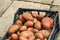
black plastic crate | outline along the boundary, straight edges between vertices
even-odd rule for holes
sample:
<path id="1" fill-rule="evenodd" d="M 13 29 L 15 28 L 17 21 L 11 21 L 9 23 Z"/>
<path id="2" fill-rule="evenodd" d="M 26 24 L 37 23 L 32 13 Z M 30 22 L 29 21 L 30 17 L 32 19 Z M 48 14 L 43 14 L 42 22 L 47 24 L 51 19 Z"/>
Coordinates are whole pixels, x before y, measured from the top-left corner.
<path id="1" fill-rule="evenodd" d="M 48 16 L 54 19 L 54 23 L 52 31 L 48 39 L 49 40 L 55 40 L 55 36 L 56 34 L 59 30 L 59 16 L 58 11 L 52 11 L 46 10 L 34 9 L 29 9 L 23 8 L 19 8 L 15 14 L 13 22 L 13 25 L 16 21 L 18 16 L 22 13 L 27 11 L 31 12 L 32 11 L 37 11 L 38 13 L 41 12 L 46 12 L 46 16 Z M 3 36 L 2 40 L 5 40 L 9 35 L 7 32 L 5 36 L 4 34 L 4 38 Z"/>

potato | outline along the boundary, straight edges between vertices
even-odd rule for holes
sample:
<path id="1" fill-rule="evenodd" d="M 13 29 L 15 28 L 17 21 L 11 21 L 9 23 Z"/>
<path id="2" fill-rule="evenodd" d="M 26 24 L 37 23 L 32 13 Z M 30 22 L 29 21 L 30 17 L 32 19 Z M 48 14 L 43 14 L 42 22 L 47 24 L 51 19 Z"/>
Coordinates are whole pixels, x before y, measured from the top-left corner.
<path id="1" fill-rule="evenodd" d="M 17 35 L 20 36 L 20 31 L 19 32 L 18 30 Z"/>
<path id="2" fill-rule="evenodd" d="M 27 37 L 27 38 L 32 35 L 34 35 L 33 32 L 29 31 L 23 31 L 22 33 L 21 31 L 21 36 Z"/>
<path id="3" fill-rule="evenodd" d="M 8 32 L 10 34 L 16 32 L 19 28 L 19 26 L 17 25 L 11 25 L 13 26 L 9 27 Z"/>
<path id="4" fill-rule="evenodd" d="M 42 40 L 38 38 L 36 39 L 34 40 Z"/>
<path id="5" fill-rule="evenodd" d="M 23 18 L 26 20 L 33 20 L 33 18 L 31 14 L 32 13 L 26 12 L 23 13 Z"/>
<path id="6" fill-rule="evenodd" d="M 44 12 L 39 12 L 39 14 L 37 18 L 39 19 L 37 20 L 40 20 L 44 17 L 46 13 Z"/>
<path id="7" fill-rule="evenodd" d="M 22 31 L 26 31 L 27 30 L 27 26 L 21 26 L 19 30 Z"/>
<path id="8" fill-rule="evenodd" d="M 41 28 L 41 23 L 38 21 L 37 21 L 34 26 L 34 28 L 38 29 L 39 31 Z"/>
<path id="9" fill-rule="evenodd" d="M 24 25 L 29 27 L 33 27 L 34 23 L 31 21 L 27 21 Z"/>
<path id="10" fill-rule="evenodd" d="M 33 30 L 31 31 L 35 33 L 39 31 L 37 29 L 33 29 Z"/>
<path id="11" fill-rule="evenodd" d="M 51 18 L 50 21 L 51 29 L 53 26 L 54 20 Z"/>
<path id="12" fill-rule="evenodd" d="M 35 40 L 35 36 L 31 36 L 30 35 L 29 40 Z"/>
<path id="13" fill-rule="evenodd" d="M 38 15 L 38 20 L 40 20 L 45 16 L 42 15 Z"/>
<path id="14" fill-rule="evenodd" d="M 48 17 L 44 17 L 43 19 L 46 20 L 50 20 L 52 18 Z"/>
<path id="15" fill-rule="evenodd" d="M 46 40 L 47 40 L 47 38 L 43 39 Z"/>
<path id="16" fill-rule="evenodd" d="M 18 35 L 16 34 L 12 34 L 11 37 L 12 40 L 18 40 Z"/>
<path id="17" fill-rule="evenodd" d="M 48 38 L 50 34 L 50 31 L 46 30 L 42 30 L 39 32 L 43 34 L 45 38 Z"/>
<path id="18" fill-rule="evenodd" d="M 22 21 L 18 20 L 17 20 L 15 24 L 19 25 L 20 27 L 22 25 Z"/>
<path id="19" fill-rule="evenodd" d="M 30 27 L 26 30 L 31 31 L 33 30 L 33 27 Z"/>
<path id="20" fill-rule="evenodd" d="M 43 17 L 41 24 L 42 22 L 42 24 L 45 29 L 50 29 L 53 24 L 53 19 L 49 18 L 50 17 L 45 17 L 44 19 Z"/>
<path id="21" fill-rule="evenodd" d="M 22 14 L 20 15 L 19 15 L 18 19 L 22 21 L 23 23 L 24 21 Z"/>
<path id="22" fill-rule="evenodd" d="M 35 40 L 33 38 L 29 38 L 29 40 Z"/>
<path id="23" fill-rule="evenodd" d="M 39 12 L 39 14 L 37 18 L 39 19 L 37 20 L 41 20 L 45 15 L 45 13 L 43 12 Z"/>
<path id="24" fill-rule="evenodd" d="M 43 40 L 44 38 L 43 34 L 39 32 L 35 33 L 35 36 L 40 39 Z"/>
<path id="25" fill-rule="evenodd" d="M 43 22 L 42 20 L 42 24 L 45 29 L 50 29 L 50 22 L 48 20 L 44 20 Z"/>
<path id="26" fill-rule="evenodd" d="M 20 35 L 19 40 L 28 40 L 26 37 L 22 36 L 21 37 Z"/>
<path id="27" fill-rule="evenodd" d="M 32 16 L 36 18 L 37 18 L 38 14 L 38 12 L 36 11 L 32 11 Z"/>
<path id="28" fill-rule="evenodd" d="M 33 23 L 36 23 L 37 21 L 37 19 L 35 18 L 33 18 Z"/>

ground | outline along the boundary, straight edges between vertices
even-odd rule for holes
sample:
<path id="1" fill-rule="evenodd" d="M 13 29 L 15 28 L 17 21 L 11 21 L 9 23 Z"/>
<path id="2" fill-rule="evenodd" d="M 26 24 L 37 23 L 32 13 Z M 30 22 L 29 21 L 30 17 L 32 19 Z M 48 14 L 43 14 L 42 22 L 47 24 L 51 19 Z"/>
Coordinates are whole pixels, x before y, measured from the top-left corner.
<path id="1" fill-rule="evenodd" d="M 18 1 L 15 0 L 15 1 L 11 1 L 11 0 L 7 1 L 7 2 L 6 1 L 3 1 L 3 2 L 2 1 L 0 1 L 0 37 L 1 37 L 0 40 L 1 40 L 2 37 L 5 35 L 6 32 L 7 32 L 7 30 L 8 30 L 9 26 L 12 25 L 13 22 L 14 15 L 16 11 L 18 8 L 32 8 L 32 9 L 55 10 L 55 11 L 59 11 L 59 13 L 60 13 L 60 0 L 57 1 L 57 0 L 18 0 Z M 60 37 L 58 36 L 56 40 L 60 40 Z M 5 4 L 4 2 L 6 2 Z M 9 2 L 7 3 L 7 2 Z M 1 5 L 2 4 L 2 5 Z M 60 15 L 60 14 L 59 14 Z M 60 19 L 60 18 L 59 19 Z M 60 35 L 60 34 L 59 34 Z"/>

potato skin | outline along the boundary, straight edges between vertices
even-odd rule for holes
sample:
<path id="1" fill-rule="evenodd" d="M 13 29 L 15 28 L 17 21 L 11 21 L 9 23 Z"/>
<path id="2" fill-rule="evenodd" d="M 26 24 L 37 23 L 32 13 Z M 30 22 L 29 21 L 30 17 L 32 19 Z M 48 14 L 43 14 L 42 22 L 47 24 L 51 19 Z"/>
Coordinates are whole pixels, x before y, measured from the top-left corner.
<path id="1" fill-rule="evenodd" d="M 48 17 L 44 17 L 46 18 L 43 18 L 41 24 L 42 22 L 43 27 L 46 29 L 50 29 L 52 27 L 53 23 L 53 19 Z"/>
<path id="2" fill-rule="evenodd" d="M 43 40 L 44 38 L 43 34 L 39 32 L 35 33 L 35 36 L 40 39 Z"/>
<path id="3" fill-rule="evenodd" d="M 46 40 L 47 40 L 47 38 L 43 39 Z"/>
<path id="4" fill-rule="evenodd" d="M 17 20 L 15 24 L 18 24 L 16 25 L 21 26 L 22 25 L 22 21 L 18 20 Z"/>
<path id="5" fill-rule="evenodd" d="M 48 20 L 44 20 L 43 22 L 42 20 L 42 24 L 45 29 L 50 29 L 50 22 Z"/>
<path id="6" fill-rule="evenodd" d="M 26 12 L 23 13 L 23 18 L 26 20 L 33 20 L 33 18 L 31 14 L 32 13 Z"/>
<path id="7" fill-rule="evenodd" d="M 34 28 L 38 29 L 39 31 L 41 28 L 41 23 L 38 21 L 37 21 L 34 26 Z"/>
<path id="8" fill-rule="evenodd" d="M 31 31 L 33 30 L 33 27 L 30 27 L 26 30 Z"/>
<path id="9" fill-rule="evenodd" d="M 18 35 L 16 34 L 12 34 L 11 37 L 12 40 L 18 40 Z"/>
<path id="10" fill-rule="evenodd" d="M 22 14 L 20 15 L 19 15 L 18 19 L 22 21 L 23 23 L 24 21 Z"/>
<path id="11" fill-rule="evenodd" d="M 20 36 L 20 31 L 19 32 L 18 30 L 17 35 Z"/>
<path id="12" fill-rule="evenodd" d="M 32 32 L 36 33 L 37 31 L 38 33 L 38 29 L 33 29 Z"/>
<path id="13" fill-rule="evenodd" d="M 34 23 L 31 21 L 27 21 L 24 25 L 28 27 L 33 27 Z"/>
<path id="14" fill-rule="evenodd" d="M 45 16 L 41 15 L 38 15 L 37 19 L 38 17 L 38 20 L 40 20 Z"/>
<path id="15" fill-rule="evenodd" d="M 16 32 L 19 28 L 19 26 L 17 25 L 11 25 L 13 26 L 9 27 L 8 32 L 10 34 Z"/>
<path id="16" fill-rule="evenodd" d="M 22 31 L 26 31 L 27 30 L 27 26 L 21 26 L 19 30 Z"/>
<path id="17" fill-rule="evenodd" d="M 53 26 L 54 20 L 51 18 L 50 21 L 51 29 Z"/>
<path id="18" fill-rule="evenodd" d="M 31 36 L 33 35 L 29 36 L 29 40 L 35 40 L 35 36 Z"/>
<path id="19" fill-rule="evenodd" d="M 28 40 L 26 37 L 22 36 L 21 37 L 20 35 L 19 40 Z"/>
<path id="20" fill-rule="evenodd" d="M 38 38 L 36 39 L 34 40 L 42 40 Z"/>
<path id="21" fill-rule="evenodd" d="M 37 22 L 37 18 L 33 18 L 33 23 L 36 23 Z"/>
<path id="22" fill-rule="evenodd" d="M 38 12 L 34 11 L 32 11 L 32 16 L 36 18 L 37 18 L 38 14 Z"/>
<path id="23" fill-rule="evenodd" d="M 38 31 L 43 34 L 45 38 L 48 38 L 50 34 L 50 31 L 46 30 L 40 30 L 42 31 Z"/>
<path id="24" fill-rule="evenodd" d="M 39 12 L 39 14 L 37 18 L 38 18 L 38 20 L 44 19 L 42 18 L 47 14 L 44 12 Z"/>
<path id="25" fill-rule="evenodd" d="M 21 31 L 21 36 L 28 37 L 35 34 L 32 33 L 34 32 L 28 31 L 23 31 L 22 33 Z"/>

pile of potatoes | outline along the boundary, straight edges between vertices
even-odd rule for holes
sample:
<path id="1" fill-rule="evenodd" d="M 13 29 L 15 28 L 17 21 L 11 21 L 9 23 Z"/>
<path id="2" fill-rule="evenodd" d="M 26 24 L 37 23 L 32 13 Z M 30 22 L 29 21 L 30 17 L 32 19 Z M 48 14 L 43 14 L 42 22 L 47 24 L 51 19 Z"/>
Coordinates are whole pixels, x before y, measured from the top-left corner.
<path id="1" fill-rule="evenodd" d="M 11 27 L 9 27 L 8 32 L 10 36 L 5 40 L 47 40 L 50 34 L 53 27 L 54 20 L 53 19 L 53 18 L 45 16 L 46 14 L 43 12 L 39 12 L 39 15 L 38 12 L 34 11 L 30 12 L 24 12 L 20 15 L 18 17 L 15 23 L 16 24 L 11 25 Z"/>

